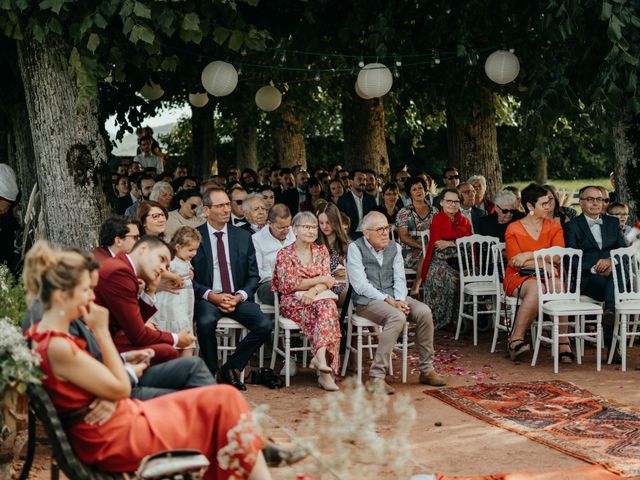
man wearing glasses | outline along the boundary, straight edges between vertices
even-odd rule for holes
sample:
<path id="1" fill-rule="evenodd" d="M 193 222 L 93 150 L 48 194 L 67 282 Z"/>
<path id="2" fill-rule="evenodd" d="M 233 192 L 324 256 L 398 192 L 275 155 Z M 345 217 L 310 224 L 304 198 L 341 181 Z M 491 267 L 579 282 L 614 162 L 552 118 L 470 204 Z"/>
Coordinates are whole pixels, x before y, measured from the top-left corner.
<path id="1" fill-rule="evenodd" d="M 443 189 L 452 188 L 457 189 L 460 183 L 460 176 L 458 170 L 454 167 L 447 167 L 443 173 Z M 440 194 L 433 199 L 433 205 L 440 209 L 440 202 L 442 198 Z"/>
<path id="2" fill-rule="evenodd" d="M 231 207 L 230 222 L 233 226 L 242 227 L 248 223 L 242 206 L 248 195 L 247 191 L 243 188 L 238 186 L 231 189 L 230 194 L 230 205 Z"/>
<path id="3" fill-rule="evenodd" d="M 405 170 L 403 169 L 396 174 L 396 183 L 398 187 L 399 196 L 402 202 L 403 206 L 407 206 L 411 204 L 411 200 L 409 196 L 405 193 L 405 185 L 406 181 L 410 178 L 410 174 Z"/>
<path id="4" fill-rule="evenodd" d="M 372 390 L 380 388 L 387 394 L 394 394 L 394 389 L 384 381 L 389 369 L 390 356 L 398 337 L 402 333 L 406 320 L 416 324 L 415 343 L 419 352 L 420 383 L 436 386 L 442 386 L 446 384 L 445 378 L 435 372 L 433 365 L 434 354 L 433 343 L 433 321 L 430 307 L 408 296 L 401 246 L 389 239 L 389 225 L 385 216 L 379 212 L 371 212 L 364 217 L 362 224 L 364 236 L 349 245 L 347 257 L 347 273 L 353 290 L 352 298 L 357 314 L 383 327 L 379 337 L 378 346 L 369 374 L 368 388 Z"/>
<path id="5" fill-rule="evenodd" d="M 140 236 L 140 230 L 138 221 L 124 216 L 115 215 L 106 219 L 100 227 L 99 236 L 99 246 L 94 248 L 92 252 L 97 261 L 101 263 L 103 260 L 114 257 L 121 252 L 129 254 Z"/>
<path id="6" fill-rule="evenodd" d="M 596 300 L 605 302 L 604 313 L 602 320 L 605 346 L 610 347 L 613 333 L 615 299 L 614 294 L 614 286 L 610 253 L 612 249 L 626 247 L 626 243 L 621 233 L 618 219 L 603 213 L 604 198 L 601 189 L 596 186 L 588 186 L 581 189 L 579 193 L 579 203 L 582 213 L 565 225 L 565 243 L 567 247 L 583 250 L 582 265 L 581 293 Z"/>

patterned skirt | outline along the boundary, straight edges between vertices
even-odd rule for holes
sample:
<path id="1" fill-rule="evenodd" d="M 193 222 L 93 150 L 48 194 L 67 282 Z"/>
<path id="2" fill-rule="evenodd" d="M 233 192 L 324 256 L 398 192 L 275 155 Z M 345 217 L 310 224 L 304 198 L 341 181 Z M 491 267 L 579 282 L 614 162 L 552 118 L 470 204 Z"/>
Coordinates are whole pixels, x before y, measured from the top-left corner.
<path id="1" fill-rule="evenodd" d="M 433 254 L 425 280 L 426 294 L 425 303 L 432 309 L 434 328 L 442 328 L 457 318 L 457 312 L 456 308 L 459 300 L 459 272 L 448 264 L 446 260 L 456 256 L 456 247 L 449 247 L 443 250 L 435 250 Z"/>

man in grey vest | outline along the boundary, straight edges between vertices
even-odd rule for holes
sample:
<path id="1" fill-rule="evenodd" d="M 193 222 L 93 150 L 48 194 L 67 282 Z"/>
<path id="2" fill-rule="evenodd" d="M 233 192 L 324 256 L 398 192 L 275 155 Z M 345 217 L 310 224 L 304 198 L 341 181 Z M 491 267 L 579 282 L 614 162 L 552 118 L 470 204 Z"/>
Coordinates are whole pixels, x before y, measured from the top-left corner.
<path id="1" fill-rule="evenodd" d="M 352 298 L 357 314 L 383 327 L 374 359 L 369 374 L 368 389 L 376 389 L 379 384 L 387 394 L 394 394 L 394 389 L 384 381 L 389 365 L 390 355 L 407 320 L 416 324 L 416 345 L 419 353 L 420 383 L 436 386 L 446 386 L 446 379 L 435 372 L 433 365 L 433 334 L 434 330 L 431 311 L 427 305 L 408 296 L 403 260 L 400 245 L 389 240 L 389 226 L 385 216 L 378 212 L 370 212 L 362 219 L 362 229 L 364 236 L 349 245 L 347 260 L 348 278 L 353 289 Z"/>

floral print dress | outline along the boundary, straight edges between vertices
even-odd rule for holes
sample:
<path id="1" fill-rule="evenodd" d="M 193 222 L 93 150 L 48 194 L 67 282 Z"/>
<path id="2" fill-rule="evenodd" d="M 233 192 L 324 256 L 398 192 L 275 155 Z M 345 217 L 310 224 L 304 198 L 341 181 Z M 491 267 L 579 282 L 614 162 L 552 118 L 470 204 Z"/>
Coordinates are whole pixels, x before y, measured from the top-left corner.
<path id="1" fill-rule="evenodd" d="M 336 375 L 339 370 L 339 349 L 341 334 L 338 321 L 338 312 L 335 300 L 326 299 L 317 300 L 308 305 L 304 305 L 296 296 L 296 288 L 302 280 L 319 276 L 331 275 L 328 249 L 322 245 L 311 244 L 312 254 L 312 262 L 308 265 L 303 265 L 296 254 L 295 243 L 282 249 L 278 253 L 272 281 L 272 290 L 280 293 L 280 315 L 295 322 L 301 329 L 310 342 L 314 357 L 319 348 L 325 347 L 331 358 L 330 365 Z"/>
<path id="2" fill-rule="evenodd" d="M 409 205 L 398 212 L 396 220 L 396 228 L 406 227 L 409 232 L 414 232 L 429 231 L 432 219 L 437 211 L 434 207 L 429 207 L 429 212 L 423 219 L 418 215 L 413 205 Z M 423 253 L 421 248 L 414 248 L 408 245 L 402 244 L 402 253 L 406 268 L 414 268 L 419 261 Z M 411 238 L 420 244 L 422 241 L 420 235 L 411 234 Z"/>

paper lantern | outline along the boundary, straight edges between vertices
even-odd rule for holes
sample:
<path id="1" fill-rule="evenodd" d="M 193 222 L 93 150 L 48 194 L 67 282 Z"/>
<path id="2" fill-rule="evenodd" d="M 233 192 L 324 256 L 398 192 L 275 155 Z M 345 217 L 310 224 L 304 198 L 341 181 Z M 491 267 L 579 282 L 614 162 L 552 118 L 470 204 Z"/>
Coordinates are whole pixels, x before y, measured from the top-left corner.
<path id="1" fill-rule="evenodd" d="M 197 108 L 201 108 L 203 107 L 208 103 L 209 99 L 208 95 L 205 93 L 191 93 L 188 97 L 190 104 Z"/>
<path id="2" fill-rule="evenodd" d="M 372 98 L 373 97 L 367 96 L 360 90 L 357 80 L 356 82 L 355 85 L 355 91 L 358 96 L 363 99 L 368 100 Z"/>
<path id="3" fill-rule="evenodd" d="M 518 76 L 520 68 L 519 61 L 515 54 L 508 51 L 498 50 L 489 55 L 485 63 L 485 72 L 489 79 L 498 84 L 506 84 L 511 82 Z"/>
<path id="4" fill-rule="evenodd" d="M 282 94 L 278 89 L 271 85 L 266 85 L 268 86 L 261 87 L 257 92 L 255 96 L 255 101 L 257 106 L 264 111 L 270 112 L 276 110 L 280 106 L 282 98 Z"/>
<path id="5" fill-rule="evenodd" d="M 384 65 L 380 63 L 371 63 L 364 66 L 364 67 L 359 73 L 357 79 L 357 83 L 360 90 L 363 95 L 370 98 L 381 97 L 390 91 L 393 83 L 393 77 L 391 71 Z"/>
<path id="6" fill-rule="evenodd" d="M 238 81 L 238 74 L 234 66 L 229 63 L 221 61 L 215 61 L 208 64 L 203 70 L 201 76 L 202 84 L 208 93 L 218 97 L 225 96 L 233 92 L 237 85 Z"/>
<path id="7" fill-rule="evenodd" d="M 160 85 L 153 82 L 153 81 L 149 80 L 141 89 L 139 92 L 143 97 L 150 101 L 154 101 L 157 100 L 163 96 L 165 92 Z"/>

